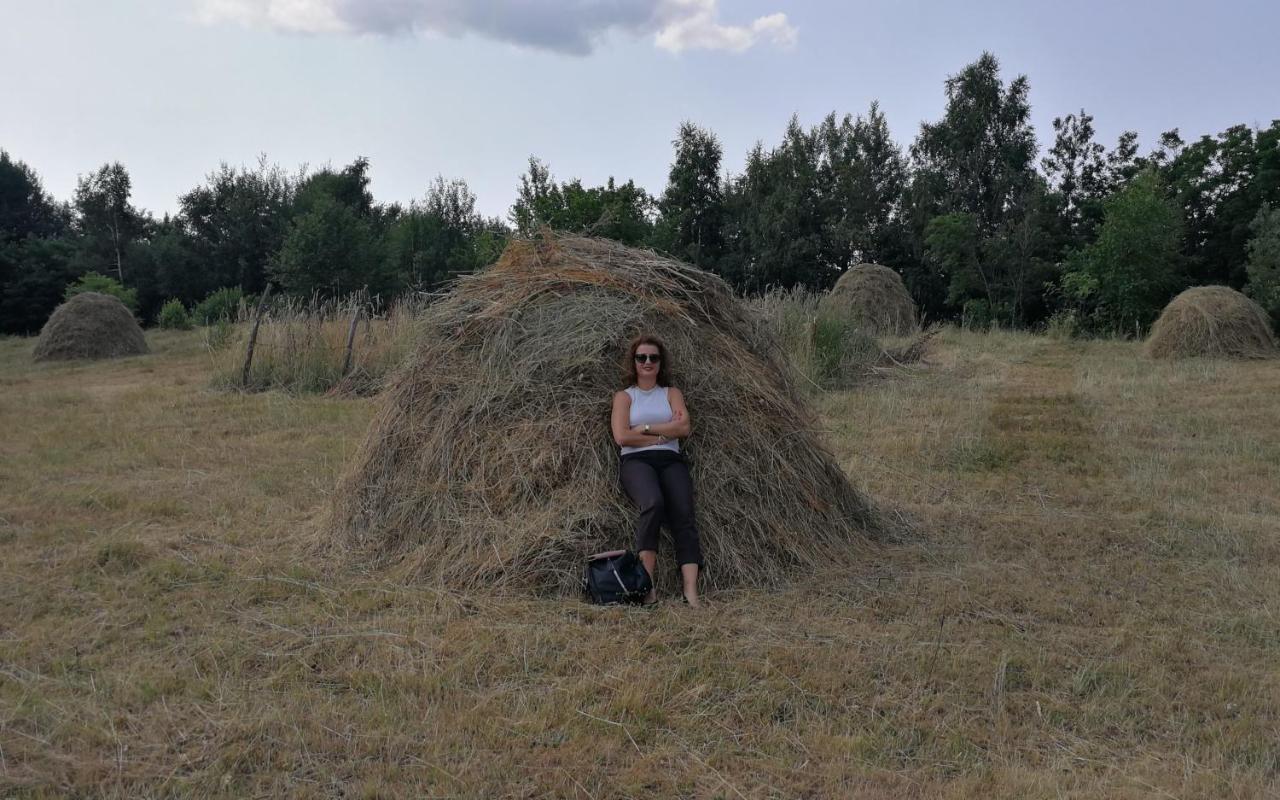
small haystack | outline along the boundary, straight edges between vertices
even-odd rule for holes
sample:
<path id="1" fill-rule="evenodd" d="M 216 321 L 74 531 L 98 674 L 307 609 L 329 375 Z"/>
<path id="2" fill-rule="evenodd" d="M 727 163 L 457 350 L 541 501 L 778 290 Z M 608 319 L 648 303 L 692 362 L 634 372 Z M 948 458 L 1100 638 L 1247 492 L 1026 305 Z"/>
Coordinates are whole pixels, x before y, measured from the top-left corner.
<path id="1" fill-rule="evenodd" d="M 336 492 L 327 544 L 366 563 L 395 564 L 404 575 L 464 589 L 498 585 L 566 594 L 578 591 L 584 555 L 630 545 L 635 512 L 618 486 L 618 454 L 608 429 L 611 396 L 621 385 L 619 363 L 628 340 L 640 330 L 654 331 L 668 342 L 676 384 L 686 393 L 695 430 L 686 448 L 692 466 L 708 579 L 714 587 L 775 585 L 794 575 L 855 558 L 868 538 L 883 538 L 890 527 L 857 492 L 815 433 L 814 417 L 799 397 L 773 338 L 760 329 L 721 279 L 666 257 L 603 240 L 549 235 L 542 239 L 514 241 L 494 267 L 460 279 L 449 294 L 426 311 L 417 352 L 392 381 L 365 442 Z M 666 540 L 659 579 L 672 580 L 671 553 Z"/>
<path id="2" fill-rule="evenodd" d="M 1153 326 L 1146 344 L 1146 353 L 1153 358 L 1214 357 L 1249 359 L 1276 357 L 1280 352 L 1268 315 L 1259 305 L 1241 293 L 1224 286 L 1205 286 L 1185 290 L 1169 303 Z"/>
<path id="3" fill-rule="evenodd" d="M 917 331 L 919 326 L 917 309 L 900 275 L 893 269 L 876 264 L 864 263 L 851 268 L 842 275 L 830 292 L 820 301 L 819 314 L 847 320 L 862 332 L 874 337 L 911 335 Z"/>
<path id="4" fill-rule="evenodd" d="M 149 353 L 143 333 L 132 313 L 117 297 L 94 292 L 84 292 L 74 296 L 56 309 L 42 328 L 33 355 L 35 361 L 115 358 Z"/>

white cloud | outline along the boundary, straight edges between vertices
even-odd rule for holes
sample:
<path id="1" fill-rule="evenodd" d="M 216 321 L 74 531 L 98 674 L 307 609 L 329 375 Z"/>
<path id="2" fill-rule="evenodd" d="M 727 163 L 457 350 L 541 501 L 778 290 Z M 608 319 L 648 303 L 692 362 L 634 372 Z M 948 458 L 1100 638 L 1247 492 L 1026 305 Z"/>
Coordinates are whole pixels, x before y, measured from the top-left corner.
<path id="1" fill-rule="evenodd" d="M 763 42 L 785 48 L 795 44 L 797 32 L 782 12 L 760 17 L 745 25 L 721 24 L 717 0 L 196 0 L 198 20 L 206 24 L 228 23 L 295 33 L 360 35 L 433 34 L 451 36 L 474 35 L 529 47 L 579 55 L 589 54 L 603 37 L 615 31 L 629 36 L 652 36 L 656 46 L 674 53 L 697 49 L 741 52 Z"/>
<path id="2" fill-rule="evenodd" d="M 694 49 L 725 50 L 740 52 L 752 47 L 763 40 L 780 47 L 789 47 L 795 44 L 798 32 L 789 23 L 784 13 L 777 13 L 758 18 L 748 26 L 722 25 L 718 20 L 717 0 L 668 0 L 659 7 L 663 26 L 655 33 L 655 42 L 658 47 L 674 52 Z"/>

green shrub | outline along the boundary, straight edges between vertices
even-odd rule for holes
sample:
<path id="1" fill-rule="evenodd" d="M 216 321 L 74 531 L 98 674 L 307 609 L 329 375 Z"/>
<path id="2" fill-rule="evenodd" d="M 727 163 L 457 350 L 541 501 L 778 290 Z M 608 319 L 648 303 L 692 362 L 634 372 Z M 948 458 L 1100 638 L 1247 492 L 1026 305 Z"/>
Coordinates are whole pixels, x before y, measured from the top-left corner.
<path id="1" fill-rule="evenodd" d="M 176 299 L 170 299 L 161 308 L 157 316 L 157 324 L 161 329 L 182 330 L 189 330 L 193 325 L 191 317 L 182 303 Z"/>
<path id="2" fill-rule="evenodd" d="M 811 332 L 812 346 L 810 377 L 813 382 L 824 388 L 840 388 L 849 386 L 865 374 L 880 356 L 882 351 L 876 339 L 860 331 L 857 326 L 843 319 L 819 316 L 813 320 Z"/>
<path id="3" fill-rule="evenodd" d="M 1062 341 L 1073 339 L 1080 335 L 1080 319 L 1074 308 L 1056 311 L 1048 320 L 1046 324 L 1045 333 L 1049 338 Z"/>
<path id="4" fill-rule="evenodd" d="M 235 325 L 228 318 L 218 318 L 207 326 L 205 332 L 205 342 L 209 349 L 215 351 L 222 350 L 228 347 L 234 338 L 236 331 Z"/>
<path id="5" fill-rule="evenodd" d="M 136 315 L 138 310 L 137 290 L 125 288 L 119 281 L 96 272 L 88 272 L 66 287 L 64 294 L 64 300 L 68 300 L 75 295 L 86 292 L 93 292 L 113 296 L 117 298 Z"/>
<path id="6" fill-rule="evenodd" d="M 238 286 L 220 288 L 211 293 L 191 310 L 191 316 L 196 324 L 205 325 L 211 325 L 221 320 L 228 321 L 236 321 L 244 295 L 242 289 Z"/>

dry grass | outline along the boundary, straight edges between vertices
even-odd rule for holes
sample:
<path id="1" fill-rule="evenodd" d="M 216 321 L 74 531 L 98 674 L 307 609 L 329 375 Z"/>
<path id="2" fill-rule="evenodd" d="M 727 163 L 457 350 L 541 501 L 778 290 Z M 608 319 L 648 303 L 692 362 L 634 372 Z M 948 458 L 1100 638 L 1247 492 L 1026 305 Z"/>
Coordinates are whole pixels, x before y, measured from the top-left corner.
<path id="1" fill-rule="evenodd" d="M 302 394 L 330 392 L 351 395 L 371 395 L 380 390 L 389 374 L 402 364 L 411 351 L 416 335 L 416 320 L 421 308 L 411 297 L 396 302 L 382 313 L 375 313 L 368 304 L 354 300 L 307 302 L 287 298 L 273 304 L 260 327 L 247 389 L 254 391 L 273 389 Z M 242 306 L 239 321 L 229 336 L 216 325 L 206 332 L 213 360 L 213 385 L 218 388 L 237 389 L 243 388 L 243 364 L 254 308 Z M 352 342 L 352 358 L 347 373 L 346 352 L 352 321 L 359 309 L 361 313 Z"/>
<path id="2" fill-rule="evenodd" d="M 140 327 L 132 312 L 116 297 L 95 292 L 81 292 L 57 307 L 43 327 L 32 355 L 35 361 L 57 361 L 118 358 L 147 353 L 147 345 Z"/>
<path id="3" fill-rule="evenodd" d="M 1181 293 L 1168 304 L 1152 327 L 1146 346 L 1146 354 L 1154 358 L 1174 358 L 1207 357 L 1254 359 L 1280 357 L 1280 347 L 1272 330 L 1271 320 L 1264 309 L 1244 294 L 1224 286 L 1203 286 L 1189 289 Z"/>
<path id="4" fill-rule="evenodd" d="M 623 387 L 620 367 L 627 341 L 640 332 L 659 332 L 664 341 L 673 383 L 687 393 L 696 434 L 684 443 L 698 495 L 698 533 L 709 568 L 703 578 L 712 588 L 775 587 L 819 566 L 860 562 L 866 541 L 891 539 L 903 528 L 895 516 L 875 508 L 855 490 L 827 451 L 778 347 L 720 278 L 658 254 L 601 239 L 560 235 L 513 241 L 492 268 L 459 279 L 455 287 L 424 313 L 417 352 L 381 398 L 381 408 L 335 497 L 332 529 L 321 536 L 321 546 L 335 548 L 361 564 L 396 564 L 415 579 L 458 589 L 500 586 L 572 597 L 580 593 L 584 557 L 628 543 L 635 523 L 632 505 L 619 486 L 617 447 L 608 434 L 609 402 Z M 676 571 L 664 565 L 656 575 L 658 586 L 675 581 Z"/>
<path id="5" fill-rule="evenodd" d="M 871 336 L 910 336 L 919 329 L 918 314 L 915 304 L 898 272 L 888 267 L 864 262 L 848 269 L 839 279 L 829 293 L 822 298 L 819 309 L 822 316 L 846 321 L 865 334 Z"/>
<path id="6" fill-rule="evenodd" d="M 780 344 L 800 386 L 812 390 L 850 388 L 889 369 L 917 363 L 927 356 L 935 329 L 903 336 L 885 335 L 877 339 L 862 330 L 857 320 L 847 315 L 823 313 L 820 309 L 828 296 L 803 288 L 775 290 L 744 301 L 759 322 Z"/>
<path id="7" fill-rule="evenodd" d="M 823 396 L 822 410 L 844 466 L 868 494 L 912 512 L 932 538 L 876 552 L 856 575 L 818 575 L 812 585 L 773 593 L 719 593 L 705 614 L 668 602 L 655 610 L 597 609 L 578 602 L 453 594 L 402 586 L 379 576 L 306 560 L 300 546 L 371 417 L 370 400 L 209 392 L 199 333 L 148 333 L 153 354 L 120 362 L 31 366 L 31 340 L 0 339 L 0 661 L 0 797 L 765 797 L 1268 798 L 1280 792 L 1280 404 L 1280 366 L 1272 362 L 1148 362 L 1127 342 L 1062 343 L 1032 336 L 944 332 L 926 372 Z"/>

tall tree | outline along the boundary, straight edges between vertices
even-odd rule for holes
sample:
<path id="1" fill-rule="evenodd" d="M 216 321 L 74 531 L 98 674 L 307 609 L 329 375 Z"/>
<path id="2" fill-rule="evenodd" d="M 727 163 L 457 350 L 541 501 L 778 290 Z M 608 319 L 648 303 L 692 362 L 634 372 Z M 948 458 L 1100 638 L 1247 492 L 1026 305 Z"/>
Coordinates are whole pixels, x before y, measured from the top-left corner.
<path id="1" fill-rule="evenodd" d="M 749 153 L 744 173 L 732 181 L 728 201 L 732 222 L 729 232 L 729 251 L 724 271 L 744 291 L 760 291 L 775 286 L 787 288 L 800 285 L 818 289 L 830 288 L 844 264 L 837 263 L 826 236 L 819 173 L 819 145 L 817 132 L 804 131 L 797 118 L 793 116 L 779 146 L 768 152 L 759 144 Z"/>
<path id="2" fill-rule="evenodd" d="M 438 176 L 431 184 L 423 201 L 414 204 L 393 223 L 387 237 L 386 254 L 389 272 L 399 276 L 401 284 L 433 290 L 454 276 L 479 269 L 496 259 L 508 233 L 498 220 L 485 220 L 476 210 L 476 198 L 464 180 L 447 180 Z"/>
<path id="3" fill-rule="evenodd" d="M 998 60 L 988 52 L 945 82 L 947 105 L 941 121 L 923 124 L 911 151 L 916 170 L 913 182 L 914 217 L 927 220 L 921 229 L 927 262 L 946 279 L 929 281 L 948 285 L 948 306 L 977 320 L 1024 325 L 1029 276 L 1040 274 L 1039 259 L 1028 256 L 1028 229 L 1043 224 L 1040 177 L 1032 164 L 1038 146 L 1030 123 L 1029 84 L 1025 76 L 1017 77 L 1006 86 L 1000 77 Z"/>
<path id="4" fill-rule="evenodd" d="M 900 148 L 891 138 L 886 119 L 877 102 L 873 102 L 866 117 L 845 115 L 838 123 L 834 112 L 820 124 L 817 131 L 820 153 L 819 179 L 822 189 L 829 252 L 836 265 L 845 266 L 860 262 L 888 263 L 898 251 L 895 240 L 899 234 L 899 205 L 906 182 L 906 163 Z"/>
<path id="5" fill-rule="evenodd" d="M 118 162 L 112 162 L 79 179 L 73 203 L 76 213 L 75 223 L 79 234 L 78 267 L 84 272 L 113 273 L 121 283 L 126 285 L 131 281 L 125 272 L 125 255 L 131 243 L 143 233 L 145 223 L 143 216 L 131 205 L 131 179 L 125 167 Z"/>
<path id="6" fill-rule="evenodd" d="M 721 256 L 724 244 L 724 190 L 720 174 L 723 151 L 721 145 L 713 133 L 686 121 L 681 126 L 674 141 L 675 157 L 669 172 L 667 186 L 658 205 L 661 214 L 658 229 L 659 246 L 678 257 L 704 269 L 713 268 Z"/>
<path id="7" fill-rule="evenodd" d="M 924 123 L 911 152 L 919 171 L 929 176 L 942 210 L 972 214 L 983 236 L 997 229 L 1034 176 L 1033 161 L 1037 148 L 1035 135 L 1030 123 L 1029 81 L 1021 75 L 1005 86 L 999 75 L 999 63 L 992 54 L 986 53 L 945 82 L 947 103 L 943 118 L 935 123 Z"/>
<path id="8" fill-rule="evenodd" d="M 48 195 L 35 171 L 23 162 L 12 159 L 7 152 L 0 151 L 0 333 L 30 333 L 37 330 L 60 301 L 62 290 L 75 276 L 70 263 L 72 253 L 70 245 L 62 238 L 69 227 L 69 212 Z"/>
<path id="9" fill-rule="evenodd" d="M 1171 187 L 1175 201 L 1182 211 L 1186 234 L 1183 251 L 1193 280 L 1198 283 L 1224 283 L 1240 288 L 1246 280 L 1246 245 L 1252 235 L 1251 226 L 1264 203 L 1280 204 L 1280 119 L 1267 128 L 1258 131 L 1243 125 L 1232 126 L 1216 136 L 1205 136 L 1163 158 L 1162 172 Z"/>
<path id="10" fill-rule="evenodd" d="M 1106 201 L 1104 220 L 1096 241 L 1072 256 L 1062 281 L 1065 292 L 1079 303 L 1097 328 L 1106 331 L 1132 333 L 1143 332 L 1184 281 L 1179 250 L 1182 234 L 1182 221 L 1177 208 L 1167 197 L 1167 189 L 1156 169 L 1149 168 L 1137 176 L 1124 188 Z"/>
<path id="11" fill-rule="evenodd" d="M 1082 242 L 1091 236 L 1101 218 L 1101 202 L 1109 192 L 1106 148 L 1094 139 L 1093 117 L 1081 109 L 1078 115 L 1072 114 L 1052 120 L 1056 139 L 1048 154 L 1041 163 L 1050 188 L 1062 197 L 1063 213 L 1072 232 Z"/>
<path id="12" fill-rule="evenodd" d="M 166 233 L 166 247 L 181 247 L 184 251 L 178 259 L 162 261 L 159 265 L 168 296 L 192 303 L 220 287 L 239 286 L 246 292 L 256 293 L 264 289 L 269 264 L 282 245 L 287 231 L 295 189 L 294 181 L 277 166 L 268 165 L 264 155 L 255 168 L 234 168 L 224 163 L 208 175 L 205 185 L 194 188 L 179 199 L 180 218 L 175 227 Z M 188 235 L 185 241 L 178 240 L 184 232 Z"/>

